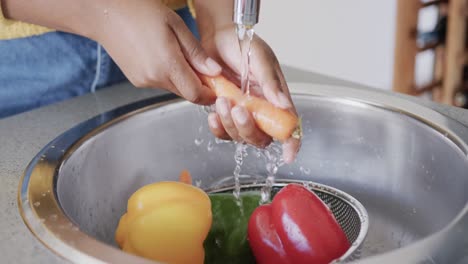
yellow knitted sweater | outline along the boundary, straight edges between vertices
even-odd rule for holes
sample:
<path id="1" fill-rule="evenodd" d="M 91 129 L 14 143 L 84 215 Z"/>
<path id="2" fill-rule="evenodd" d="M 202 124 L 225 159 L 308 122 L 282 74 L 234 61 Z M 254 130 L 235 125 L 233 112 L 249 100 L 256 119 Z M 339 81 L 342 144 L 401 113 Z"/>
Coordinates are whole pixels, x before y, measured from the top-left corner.
<path id="1" fill-rule="evenodd" d="M 3 15 L 1 7 L 1 0 L 0 3 L 0 40 L 19 38 L 25 37 L 42 34 L 48 32 L 55 30 L 48 28 L 40 26 L 12 20 L 6 19 Z M 182 8 L 188 5 L 189 8 L 193 16 L 195 16 L 195 12 L 193 6 L 193 0 L 162 0 L 167 6 L 174 10 Z"/>

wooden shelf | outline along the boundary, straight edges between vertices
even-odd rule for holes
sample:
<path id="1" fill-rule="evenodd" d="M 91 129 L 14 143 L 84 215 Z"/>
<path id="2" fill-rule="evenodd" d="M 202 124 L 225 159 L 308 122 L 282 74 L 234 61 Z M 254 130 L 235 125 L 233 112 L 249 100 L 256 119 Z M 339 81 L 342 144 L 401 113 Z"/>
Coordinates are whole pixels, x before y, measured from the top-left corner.
<path id="1" fill-rule="evenodd" d="M 468 11 L 468 0 L 435 0 L 422 2 L 419 0 L 397 0 L 397 12 L 395 44 L 395 52 L 393 86 L 393 91 L 414 95 L 420 95 L 431 91 L 433 100 L 442 103 L 453 105 L 455 95 L 463 86 L 463 69 L 468 63 L 467 23 Z M 447 17 L 446 22 L 440 24 L 444 30 L 442 36 L 446 39 L 437 39 L 438 36 L 427 35 L 435 40 L 424 44 L 418 47 L 418 25 L 419 13 L 421 9 L 430 6 L 434 6 L 438 8 L 440 17 Z M 419 53 L 433 49 L 435 56 L 433 77 L 433 81 L 420 87 L 415 86 L 415 71 L 416 57 Z M 432 40 L 426 38 L 426 42 Z"/>

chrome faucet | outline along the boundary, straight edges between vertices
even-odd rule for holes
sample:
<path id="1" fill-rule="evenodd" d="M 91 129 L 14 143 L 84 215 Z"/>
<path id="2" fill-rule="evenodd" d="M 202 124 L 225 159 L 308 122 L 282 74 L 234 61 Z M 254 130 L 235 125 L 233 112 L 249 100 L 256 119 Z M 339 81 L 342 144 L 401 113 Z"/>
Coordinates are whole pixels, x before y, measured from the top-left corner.
<path id="1" fill-rule="evenodd" d="M 238 25 L 243 25 L 248 27 L 252 27 L 258 23 L 260 3 L 260 0 L 235 0 L 234 3 L 233 22 Z"/>

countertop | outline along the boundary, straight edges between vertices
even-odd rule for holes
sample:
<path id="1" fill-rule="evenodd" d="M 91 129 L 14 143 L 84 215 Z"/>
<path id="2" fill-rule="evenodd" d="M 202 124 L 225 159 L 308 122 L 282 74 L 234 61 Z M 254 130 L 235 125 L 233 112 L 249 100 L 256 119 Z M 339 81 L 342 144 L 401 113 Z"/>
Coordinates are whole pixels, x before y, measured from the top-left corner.
<path id="1" fill-rule="evenodd" d="M 24 170 L 33 157 L 48 143 L 59 135 L 77 124 L 101 113 L 129 103 L 162 94 L 163 90 L 137 89 L 127 83 L 103 89 L 93 94 L 89 94 L 28 112 L 0 120 L 0 209 L 1 213 L 0 218 L 0 241 L 1 263 L 61 263 L 66 262 L 44 247 L 29 231 L 20 216 L 17 203 L 17 195 L 19 182 Z M 337 85 L 365 89 L 372 89 L 372 88 L 289 67 L 282 66 L 289 83 L 298 82 L 306 82 L 316 84 Z M 426 100 L 402 95 L 394 95 L 405 98 L 431 108 L 468 126 L 468 111 L 448 106 L 436 104 Z M 385 91 L 378 92 L 389 93 Z"/>

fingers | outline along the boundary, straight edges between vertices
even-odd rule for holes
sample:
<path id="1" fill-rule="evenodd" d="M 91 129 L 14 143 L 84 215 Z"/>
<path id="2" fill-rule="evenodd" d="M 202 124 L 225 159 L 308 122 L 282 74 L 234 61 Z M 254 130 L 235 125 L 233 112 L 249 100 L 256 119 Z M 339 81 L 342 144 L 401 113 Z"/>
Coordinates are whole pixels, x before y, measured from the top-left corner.
<path id="1" fill-rule="evenodd" d="M 199 78 L 187 61 L 179 48 L 175 45 L 167 52 L 173 57 L 168 59 L 169 62 L 167 66 L 168 70 L 168 74 L 170 81 L 183 97 L 187 100 L 193 103 L 201 105 L 207 105 L 211 104 L 215 101 L 216 97 L 215 93 L 208 87 L 202 84 L 201 80 Z M 176 41 L 175 36 L 173 41 Z"/>
<path id="2" fill-rule="evenodd" d="M 208 116 L 208 124 L 211 132 L 217 137 L 221 139 L 228 140 L 232 139 L 231 138 L 227 133 L 223 126 L 218 114 L 216 113 L 210 113 Z"/>
<path id="3" fill-rule="evenodd" d="M 263 148 L 269 145 L 272 140 L 269 136 L 259 129 L 257 127 L 250 113 L 243 107 L 239 106 L 235 106 L 231 112 L 235 125 L 238 130 L 239 136 L 245 140 L 248 144 L 254 145 L 258 147 Z"/>
<path id="4" fill-rule="evenodd" d="M 178 58 L 174 64 L 172 65 L 171 72 L 169 75 L 170 80 L 183 97 L 187 100 L 195 104 L 204 105 L 208 105 L 213 103 L 216 98 L 215 93 L 208 87 L 202 84 L 199 78 L 193 71 L 186 61 L 182 58 Z"/>
<path id="5" fill-rule="evenodd" d="M 222 69 L 220 65 L 216 61 L 209 57 L 198 41 L 179 16 L 175 15 L 169 19 L 169 23 L 177 39 L 181 49 L 187 61 L 191 64 L 194 69 L 203 74 L 211 76 L 215 76 L 220 74 Z"/>
<path id="6" fill-rule="evenodd" d="M 297 114 L 297 112 L 292 102 L 291 96 L 283 73 L 276 57 L 273 52 L 268 46 L 267 44 L 260 39 L 256 42 L 255 51 L 252 55 L 256 54 L 254 58 L 252 58 L 252 73 L 257 81 L 263 92 L 265 98 L 279 108 L 287 109 Z M 283 158 L 286 164 L 293 163 L 300 148 L 301 143 L 300 139 L 290 138 L 282 143 L 283 151 Z"/>
<path id="7" fill-rule="evenodd" d="M 252 72 L 259 85 L 262 89 L 265 98 L 279 108 L 288 109 L 293 108 L 284 76 L 282 73 L 278 62 L 272 51 L 266 46 L 261 48 L 257 48 L 255 53 L 251 53 L 256 56 L 252 60 Z M 259 40 L 260 44 L 256 45 L 267 45 Z"/>
<path id="8" fill-rule="evenodd" d="M 221 97 L 216 100 L 216 113 L 210 113 L 208 117 L 208 121 L 210 129 L 215 136 L 224 139 L 232 139 L 239 142 L 245 142 L 252 145 L 263 148 L 270 144 L 272 140 L 272 138 L 266 134 L 257 127 L 253 118 L 249 112 L 244 108 L 240 106 L 232 107 L 231 103 L 225 98 Z"/>
<path id="9" fill-rule="evenodd" d="M 216 111 L 218 114 L 224 129 L 231 139 L 235 140 L 236 141 L 241 141 L 241 138 L 240 138 L 235 124 L 231 115 L 231 107 L 232 109 L 231 103 L 227 99 L 223 97 L 219 97 L 216 101 Z"/>
<path id="10" fill-rule="evenodd" d="M 286 164 L 290 164 L 293 163 L 296 158 L 298 152 L 300 148 L 301 141 L 299 140 L 294 138 L 290 138 L 284 142 L 282 146 L 283 152 L 283 157 L 284 161 Z"/>

